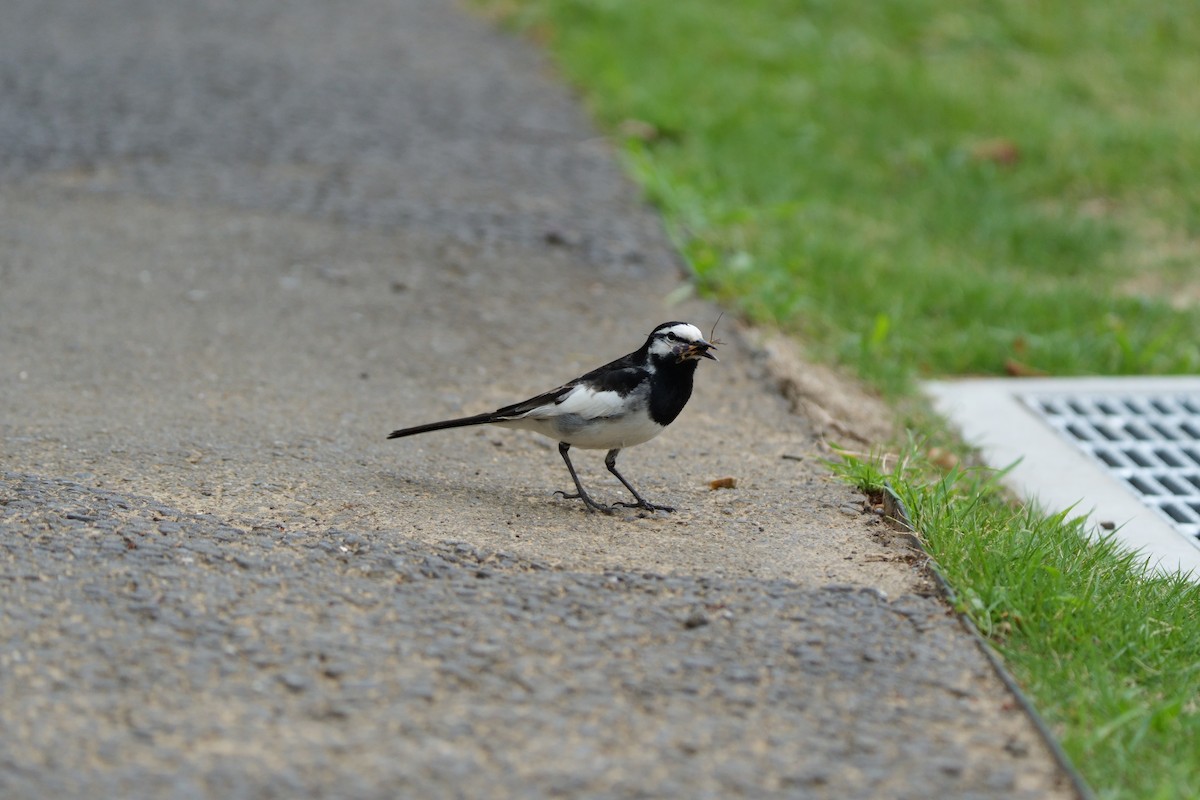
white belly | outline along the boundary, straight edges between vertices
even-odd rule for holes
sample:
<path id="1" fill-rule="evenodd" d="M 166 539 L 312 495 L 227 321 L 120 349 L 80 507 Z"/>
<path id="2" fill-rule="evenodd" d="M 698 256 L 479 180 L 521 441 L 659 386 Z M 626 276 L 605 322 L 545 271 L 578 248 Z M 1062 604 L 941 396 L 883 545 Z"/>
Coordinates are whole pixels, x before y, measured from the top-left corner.
<path id="1" fill-rule="evenodd" d="M 572 425 L 570 418 L 528 418 L 499 423 L 505 427 L 517 428 L 535 431 L 557 441 L 564 442 L 576 447 L 587 449 L 619 449 L 640 444 L 650 440 L 662 431 L 663 427 L 650 419 L 648 415 L 640 413 L 622 416 L 590 420 L 581 426 Z"/>

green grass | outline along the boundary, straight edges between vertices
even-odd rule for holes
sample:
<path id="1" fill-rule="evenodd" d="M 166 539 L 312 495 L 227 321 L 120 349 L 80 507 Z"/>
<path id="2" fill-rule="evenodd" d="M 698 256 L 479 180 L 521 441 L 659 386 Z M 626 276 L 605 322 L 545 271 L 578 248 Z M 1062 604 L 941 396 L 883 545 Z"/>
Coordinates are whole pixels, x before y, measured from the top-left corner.
<path id="1" fill-rule="evenodd" d="M 1046 514 L 1030 507 L 1016 508 L 995 484 L 995 474 L 987 470 L 954 470 L 942 477 L 921 469 L 901 469 L 889 476 L 948 584 L 956 590 L 958 605 L 1001 652 L 1015 676 L 1036 701 L 1041 713 L 1061 735 L 1062 744 L 1102 797 L 1177 798 L 1200 796 L 1197 744 L 1200 735 L 1200 585 L 1177 577 L 1144 577 L 1144 564 L 1109 538 L 1089 541 L 1068 513 Z M 881 492 L 884 476 L 875 463 L 847 456 L 833 468 L 868 493 Z"/>
<path id="2" fill-rule="evenodd" d="M 516 3 L 516 18 L 541 25 L 568 76 L 582 87 L 595 116 L 613 132 L 629 119 L 647 123 L 655 133 L 625 141 L 630 165 L 672 223 L 680 246 L 706 287 L 747 314 L 795 331 L 825 358 L 851 366 L 886 391 L 902 390 L 920 373 L 998 373 L 1010 358 L 1054 374 L 1198 371 L 1200 311 L 1171 307 L 1200 259 L 1200 105 L 1190 101 L 1200 66 L 1200 10 L 1180 2 L 955 2 L 928 0 L 649 3 L 636 0 L 528 0 Z"/>
<path id="3" fill-rule="evenodd" d="M 1054 374 L 1200 372 L 1200 104 L 1194 101 L 1200 66 L 1200 5 L 1172 0 L 1069 0 L 1043 5 L 1011 0 L 818 0 L 656 3 L 642 0 L 476 0 L 546 42 L 601 124 L 619 141 L 629 169 L 660 209 L 702 287 L 749 317 L 798 334 L 813 356 L 851 368 L 892 399 L 922 437 L 941 437 L 937 423 L 912 410 L 914 381 L 922 376 L 1042 371 Z M 936 563 L 964 609 L 996 645 L 1099 795 L 1106 798 L 1200 797 L 1200 593 L 1179 579 L 1143 577 L 1137 560 L 1108 541 L 1087 542 L 1072 519 L 1015 506 L 982 471 L 955 471 L 945 477 L 915 455 L 908 470 L 894 476 Z M 871 464 L 849 459 L 839 469 L 867 489 L 881 477 Z"/>

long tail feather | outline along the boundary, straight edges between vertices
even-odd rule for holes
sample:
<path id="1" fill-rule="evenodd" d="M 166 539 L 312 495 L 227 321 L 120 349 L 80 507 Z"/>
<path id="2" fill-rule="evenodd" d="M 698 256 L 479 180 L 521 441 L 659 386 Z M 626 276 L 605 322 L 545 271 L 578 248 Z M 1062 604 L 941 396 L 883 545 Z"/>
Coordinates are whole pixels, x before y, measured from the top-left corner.
<path id="1" fill-rule="evenodd" d="M 497 417 L 494 413 L 486 413 L 473 416 L 430 423 L 393 431 L 386 437 L 390 439 L 399 438 L 439 430 L 485 424 L 496 421 Z"/>

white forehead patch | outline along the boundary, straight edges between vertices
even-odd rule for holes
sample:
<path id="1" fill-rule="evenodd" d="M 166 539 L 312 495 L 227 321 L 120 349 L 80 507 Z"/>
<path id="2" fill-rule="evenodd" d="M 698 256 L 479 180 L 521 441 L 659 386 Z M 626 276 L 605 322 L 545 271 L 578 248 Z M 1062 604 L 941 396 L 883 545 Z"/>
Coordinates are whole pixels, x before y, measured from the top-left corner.
<path id="1" fill-rule="evenodd" d="M 700 341 L 703 337 L 702 333 L 696 326 L 686 323 L 680 323 L 659 332 L 663 334 L 670 332 L 675 334 L 681 340 L 691 342 Z"/>

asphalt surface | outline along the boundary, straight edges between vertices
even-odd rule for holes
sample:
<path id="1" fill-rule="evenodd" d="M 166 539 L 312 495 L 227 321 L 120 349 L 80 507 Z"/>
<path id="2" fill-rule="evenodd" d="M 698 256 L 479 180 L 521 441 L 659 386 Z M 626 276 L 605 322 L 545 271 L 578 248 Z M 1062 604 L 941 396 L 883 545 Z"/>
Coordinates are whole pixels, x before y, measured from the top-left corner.
<path id="1" fill-rule="evenodd" d="M 679 506 L 678 514 L 595 516 L 551 493 L 571 485 L 552 443 L 521 433 L 477 428 L 388 443 L 388 430 L 519 401 L 636 347 L 658 322 L 683 317 L 707 329 L 717 311 L 696 301 L 670 302 L 684 278 L 658 223 L 532 44 L 512 38 L 447 2 L 9 1 L 0 26 L 0 217 L 0 797 L 247 797 L 1070 797 L 1069 789 L 1031 726 L 929 585 L 909 550 L 821 467 L 813 428 L 792 412 L 760 347 L 728 325 L 720 364 L 702 364 L 692 404 L 664 436 L 622 455 L 622 470 L 650 500 Z M 595 452 L 574 459 L 594 497 L 609 502 L 622 492 Z M 710 479 L 737 477 L 737 489 L 709 490 Z"/>

